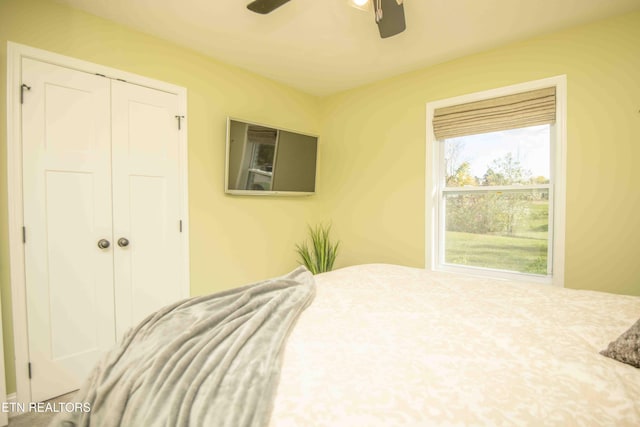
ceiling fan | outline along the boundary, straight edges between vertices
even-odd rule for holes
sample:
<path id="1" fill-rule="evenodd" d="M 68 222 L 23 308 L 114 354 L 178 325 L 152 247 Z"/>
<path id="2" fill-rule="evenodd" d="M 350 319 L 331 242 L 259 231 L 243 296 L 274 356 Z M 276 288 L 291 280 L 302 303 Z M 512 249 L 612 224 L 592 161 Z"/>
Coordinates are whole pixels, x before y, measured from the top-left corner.
<path id="1" fill-rule="evenodd" d="M 381 38 L 385 38 L 393 36 L 402 32 L 406 29 L 406 25 L 403 4 L 403 0 L 348 0 L 353 6 L 365 10 L 369 9 L 369 5 L 372 4 L 376 22 L 378 26 Z M 247 8 L 252 11 L 261 14 L 268 14 L 291 0 L 255 0 L 248 4 Z"/>

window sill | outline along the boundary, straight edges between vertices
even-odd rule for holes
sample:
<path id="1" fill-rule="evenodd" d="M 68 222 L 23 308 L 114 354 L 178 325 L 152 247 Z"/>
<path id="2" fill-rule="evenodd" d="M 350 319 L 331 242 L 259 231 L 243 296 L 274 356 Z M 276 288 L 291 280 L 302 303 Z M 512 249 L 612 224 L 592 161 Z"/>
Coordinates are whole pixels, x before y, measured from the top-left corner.
<path id="1" fill-rule="evenodd" d="M 522 282 L 557 286 L 562 287 L 562 285 L 554 283 L 553 276 L 549 275 L 544 275 L 521 273 L 511 271 L 469 266 L 463 266 L 452 264 L 439 264 L 434 270 L 471 276 L 501 280 L 506 280 Z"/>

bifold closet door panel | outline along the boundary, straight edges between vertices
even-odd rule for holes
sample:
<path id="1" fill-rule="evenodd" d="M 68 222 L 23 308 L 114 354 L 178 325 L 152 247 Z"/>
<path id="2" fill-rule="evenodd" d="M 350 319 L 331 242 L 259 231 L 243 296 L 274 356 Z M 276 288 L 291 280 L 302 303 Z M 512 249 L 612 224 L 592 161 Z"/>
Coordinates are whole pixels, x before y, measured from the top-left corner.
<path id="1" fill-rule="evenodd" d="M 76 389 L 101 355 L 115 344 L 113 279 L 113 247 L 100 248 L 97 243 L 102 239 L 112 243 L 111 171 L 110 156 L 111 145 L 110 104 L 110 83 L 108 79 L 29 59 L 22 59 L 22 81 L 31 88 L 24 92 L 22 111 L 23 181 L 24 224 L 26 233 L 25 264 L 29 350 L 32 373 L 32 401 L 39 401 Z"/>
<path id="2" fill-rule="evenodd" d="M 112 153 L 114 234 L 116 323 L 117 337 L 121 337 L 127 329 L 157 309 L 181 298 L 181 264 L 179 168 L 179 137 L 176 116 L 178 112 L 178 95 L 168 93 L 118 81 L 112 81 Z"/>

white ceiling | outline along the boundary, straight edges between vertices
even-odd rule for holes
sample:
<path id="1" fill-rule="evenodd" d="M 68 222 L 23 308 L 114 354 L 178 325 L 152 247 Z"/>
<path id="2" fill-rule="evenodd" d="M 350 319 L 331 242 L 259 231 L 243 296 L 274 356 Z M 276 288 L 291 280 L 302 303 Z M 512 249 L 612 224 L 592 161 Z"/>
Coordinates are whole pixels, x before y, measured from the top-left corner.
<path id="1" fill-rule="evenodd" d="M 326 95 L 535 35 L 639 9 L 639 0 L 404 0 L 407 28 L 405 32 L 387 39 L 381 39 L 372 12 L 364 12 L 348 6 L 347 0 L 293 0 L 267 15 L 256 14 L 246 9 L 249 0 L 57 0 L 63 3 L 190 48 L 217 59 L 252 71 L 314 95 Z"/>

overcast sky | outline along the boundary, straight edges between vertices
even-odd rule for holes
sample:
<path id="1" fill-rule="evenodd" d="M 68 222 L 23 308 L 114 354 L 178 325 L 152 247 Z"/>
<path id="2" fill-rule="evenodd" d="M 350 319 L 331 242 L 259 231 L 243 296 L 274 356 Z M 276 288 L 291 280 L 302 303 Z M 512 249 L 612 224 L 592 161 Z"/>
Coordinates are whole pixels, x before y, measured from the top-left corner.
<path id="1" fill-rule="evenodd" d="M 540 176 L 549 177 L 550 155 L 550 125 L 545 125 L 529 127 L 448 139 L 446 143 L 460 141 L 462 145 L 457 161 L 458 165 L 466 161 L 470 163 L 472 175 L 481 178 L 495 159 L 503 158 L 507 153 L 511 152 L 514 159 L 519 161 L 524 169 L 530 171 L 533 177 Z"/>

